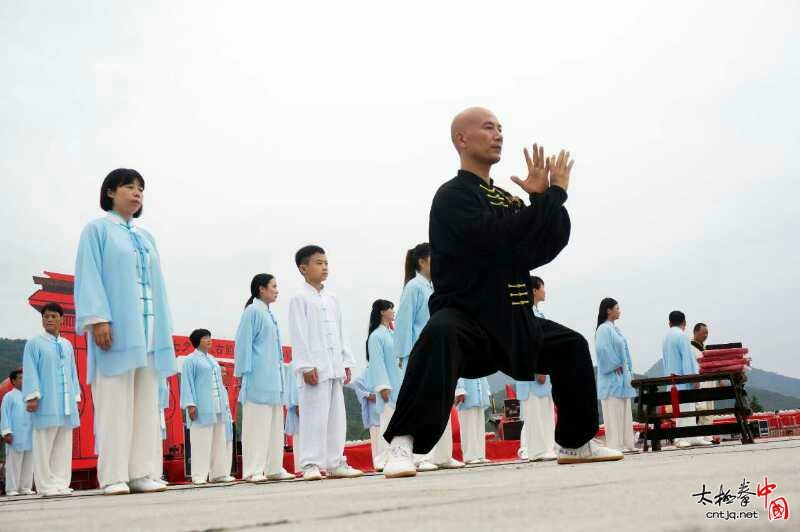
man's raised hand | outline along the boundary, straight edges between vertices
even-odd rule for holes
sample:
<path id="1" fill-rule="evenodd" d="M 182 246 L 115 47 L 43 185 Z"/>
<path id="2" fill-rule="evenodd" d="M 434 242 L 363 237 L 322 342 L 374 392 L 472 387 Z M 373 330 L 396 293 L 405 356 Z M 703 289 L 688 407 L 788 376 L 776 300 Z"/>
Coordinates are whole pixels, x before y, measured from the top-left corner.
<path id="1" fill-rule="evenodd" d="M 548 175 L 550 171 L 550 160 L 545 158 L 543 147 L 533 144 L 532 150 L 533 158 L 525 147 L 524 154 L 528 170 L 528 177 L 524 180 L 516 176 L 511 176 L 511 180 L 522 188 L 527 194 L 538 193 L 544 193 L 549 185 Z"/>
<path id="2" fill-rule="evenodd" d="M 563 150 L 561 150 L 558 156 L 553 156 L 549 157 L 547 166 L 550 173 L 550 184 L 561 188 L 566 191 L 568 189 L 570 178 L 570 173 L 575 161 L 570 159 L 570 152 Z"/>

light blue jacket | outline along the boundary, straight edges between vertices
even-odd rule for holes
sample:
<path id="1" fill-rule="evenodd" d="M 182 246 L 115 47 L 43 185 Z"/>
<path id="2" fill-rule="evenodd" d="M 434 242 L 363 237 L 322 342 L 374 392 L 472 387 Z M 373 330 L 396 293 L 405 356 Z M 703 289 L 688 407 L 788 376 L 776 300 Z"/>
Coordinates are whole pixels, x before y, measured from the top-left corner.
<path id="1" fill-rule="evenodd" d="M 226 431 L 226 441 L 232 441 L 232 420 L 227 391 L 223 383 L 219 364 L 212 355 L 196 350 L 184 359 L 181 375 L 181 408 L 185 410 L 185 418 L 187 427 L 191 427 L 195 423 L 201 426 L 213 425 L 219 423 L 224 423 Z M 194 405 L 197 410 L 197 417 L 193 422 L 189 417 L 187 408 Z M 216 385 L 218 393 L 218 402 L 215 399 L 213 391 Z"/>
<path id="2" fill-rule="evenodd" d="M 296 434 L 299 428 L 299 416 L 298 387 L 296 377 L 296 373 L 291 364 L 282 364 L 282 368 L 284 379 L 284 385 L 283 402 L 287 409 L 284 432 L 286 434 Z"/>
<path id="3" fill-rule="evenodd" d="M 361 415 L 364 428 L 369 428 L 375 426 L 380 426 L 380 412 L 376 405 L 380 398 L 377 393 L 376 401 L 374 402 L 368 400 L 369 395 L 374 394 L 374 387 L 370 379 L 369 367 L 362 373 L 348 384 L 355 392 L 361 408 Z"/>
<path id="4" fill-rule="evenodd" d="M 33 398 L 38 398 L 38 408 L 32 415 L 34 429 L 62 426 L 78 427 L 80 423 L 78 407 L 81 397 L 72 344 L 60 335 L 58 338 L 46 333 L 30 339 L 25 345 L 23 356 L 23 399 L 27 401 Z"/>
<path id="5" fill-rule="evenodd" d="M 403 373 L 398 364 L 398 360 L 394 355 L 394 333 L 384 325 L 380 325 L 370 335 L 368 339 L 369 360 L 368 369 L 369 375 L 368 379 L 372 387 L 372 391 L 377 396 L 375 405 L 378 412 L 382 413 L 386 404 L 381 397 L 379 392 L 384 389 L 390 390 L 389 407 L 395 408 L 396 403 L 403 377 Z"/>
<path id="6" fill-rule="evenodd" d="M 402 370 L 404 374 L 407 365 L 407 359 L 422 330 L 429 320 L 430 316 L 428 301 L 434 290 L 432 283 L 418 272 L 415 277 L 408 282 L 403 289 L 396 315 L 394 335 L 394 352 L 396 357 L 402 360 Z"/>
<path id="7" fill-rule="evenodd" d="M 464 410 L 472 408 L 480 408 L 485 409 L 491 407 L 491 392 L 489 383 L 487 377 L 472 379 L 459 378 L 455 394 L 458 395 L 465 394 L 465 400 L 456 407 L 460 410 Z"/>
<path id="8" fill-rule="evenodd" d="M 597 328 L 595 336 L 597 361 L 598 366 L 597 373 L 597 397 L 602 400 L 610 397 L 623 398 L 631 398 L 637 395 L 635 389 L 630 385 L 633 371 L 629 346 L 620 329 L 610 321 L 606 321 Z M 622 374 L 616 374 L 615 369 L 622 367 Z"/>
<path id="9" fill-rule="evenodd" d="M 662 366 L 665 376 L 670 376 L 671 374 L 682 375 L 686 375 L 697 374 L 699 370 L 698 364 L 691 347 L 690 341 L 680 327 L 671 327 L 664 340 L 662 346 Z M 679 384 L 677 389 L 684 390 L 693 388 L 691 384 Z"/>
<path id="10" fill-rule="evenodd" d="M 87 382 L 93 383 L 96 368 L 105 376 L 119 375 L 148 364 L 148 349 L 141 300 L 140 272 L 151 288 L 154 320 L 153 349 L 155 367 L 164 378 L 177 372 L 172 334 L 171 316 L 158 252 L 153 237 L 146 231 L 126 222 L 114 212 L 105 217 L 89 223 L 82 232 L 79 243 L 75 269 L 74 295 L 76 318 L 76 331 L 82 334 L 93 323 L 99 321 L 110 322 L 113 338 L 111 349 L 105 353 L 96 345 L 90 334 L 87 340 Z M 146 256 L 144 261 L 137 260 L 141 248 Z"/>
<path id="11" fill-rule="evenodd" d="M 13 440 L 11 444 L 7 446 L 18 452 L 32 451 L 32 431 L 33 427 L 31 414 L 26 409 L 26 405 L 21 391 L 15 388 L 5 394 L 0 407 L 0 436 L 4 437 L 8 434 L 12 434 Z M 25 377 L 23 372 L 23 382 Z"/>
<path id="12" fill-rule="evenodd" d="M 259 299 L 255 299 L 243 312 L 236 335 L 234 352 L 235 356 L 234 375 L 243 379 L 238 401 L 243 404 L 247 401 L 258 404 L 279 405 L 283 404 L 284 379 L 282 349 L 277 321 L 267 305 Z"/>

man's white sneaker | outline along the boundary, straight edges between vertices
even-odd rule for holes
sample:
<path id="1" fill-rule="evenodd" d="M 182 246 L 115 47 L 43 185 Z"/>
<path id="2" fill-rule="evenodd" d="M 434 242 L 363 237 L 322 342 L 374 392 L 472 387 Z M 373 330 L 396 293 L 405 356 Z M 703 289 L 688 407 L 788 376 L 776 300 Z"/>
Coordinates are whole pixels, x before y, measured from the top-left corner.
<path id="1" fill-rule="evenodd" d="M 199 486 L 206 485 L 209 483 L 205 480 L 200 480 L 196 481 L 192 481 L 192 484 L 195 486 Z"/>
<path id="2" fill-rule="evenodd" d="M 108 485 L 103 488 L 103 495 L 122 495 L 130 493 L 130 489 L 127 483 L 123 482 Z"/>
<path id="3" fill-rule="evenodd" d="M 55 489 L 52 490 L 40 491 L 40 495 L 45 498 L 61 497 L 65 496 L 64 494 L 59 491 L 61 490 Z"/>
<path id="4" fill-rule="evenodd" d="M 296 477 L 282 468 L 280 472 L 268 475 L 266 479 L 273 481 L 279 481 L 294 480 Z"/>
<path id="5" fill-rule="evenodd" d="M 529 461 L 530 459 L 528 454 L 527 449 L 521 448 L 517 450 L 517 455 L 519 459 L 525 461 Z"/>
<path id="6" fill-rule="evenodd" d="M 161 492 L 166 490 L 166 486 L 154 481 L 147 477 L 136 479 L 129 481 L 130 493 L 148 493 Z"/>
<path id="7" fill-rule="evenodd" d="M 353 478 L 360 477 L 364 475 L 363 471 L 352 467 L 345 463 L 336 468 L 328 471 L 328 478 L 332 479 L 341 478 Z"/>
<path id="8" fill-rule="evenodd" d="M 395 437 L 392 442 L 388 452 L 388 458 L 383 470 L 384 478 L 394 478 L 411 477 L 416 476 L 417 472 L 419 466 L 415 466 L 412 450 L 412 441 L 410 437 Z"/>
<path id="9" fill-rule="evenodd" d="M 10 496 L 16 496 L 20 495 L 20 493 L 16 491 L 11 491 L 9 492 L 8 493 L 7 491 L 6 496 L 12 497 Z"/>
<path id="10" fill-rule="evenodd" d="M 248 482 L 255 483 L 267 482 L 267 478 L 265 475 L 261 474 L 256 474 L 244 479 Z"/>
<path id="11" fill-rule="evenodd" d="M 415 465 L 416 471 L 421 472 L 426 472 L 435 471 L 439 469 L 439 467 L 431 462 L 426 460 L 422 460 Z"/>
<path id="12" fill-rule="evenodd" d="M 211 482 L 216 483 L 230 483 L 235 481 L 236 480 L 234 476 L 228 475 L 224 475 L 226 476 L 217 477 L 211 480 Z"/>
<path id="13" fill-rule="evenodd" d="M 35 491 L 28 489 L 24 489 L 26 490 L 22 490 L 18 493 L 21 495 L 34 495 L 35 493 Z"/>
<path id="14" fill-rule="evenodd" d="M 591 440 L 577 449 L 561 447 L 559 453 L 557 460 L 559 464 L 571 464 L 610 461 L 623 460 L 623 454 L 616 450 L 600 445 L 594 440 Z"/>
<path id="15" fill-rule="evenodd" d="M 308 481 L 313 481 L 322 480 L 322 475 L 318 467 L 314 466 L 309 466 L 303 469 L 303 480 Z"/>
<path id="16" fill-rule="evenodd" d="M 554 451 L 548 451 L 529 460 L 533 462 L 548 461 L 552 461 L 557 459 L 558 457 Z"/>
<path id="17" fill-rule="evenodd" d="M 436 464 L 439 468 L 444 469 L 455 469 L 464 468 L 465 464 L 451 457 L 448 461 L 441 463 Z"/>

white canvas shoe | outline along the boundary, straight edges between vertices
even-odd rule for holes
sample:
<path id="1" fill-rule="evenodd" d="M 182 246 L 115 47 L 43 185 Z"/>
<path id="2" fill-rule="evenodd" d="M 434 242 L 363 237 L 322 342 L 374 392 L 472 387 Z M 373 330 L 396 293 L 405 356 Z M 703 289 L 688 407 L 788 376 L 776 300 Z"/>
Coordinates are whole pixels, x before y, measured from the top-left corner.
<path id="1" fill-rule="evenodd" d="M 518 449 L 517 454 L 518 458 L 523 461 L 530 461 L 529 455 L 528 454 L 527 449 L 522 448 Z"/>
<path id="2" fill-rule="evenodd" d="M 448 461 L 441 463 L 436 464 L 439 468 L 444 469 L 455 469 L 464 468 L 465 464 L 451 457 Z"/>
<path id="3" fill-rule="evenodd" d="M 399 478 L 416 476 L 419 466 L 415 466 L 412 450 L 413 440 L 408 436 L 401 436 L 393 438 L 388 453 L 388 458 L 383 470 L 384 478 Z"/>
<path id="4" fill-rule="evenodd" d="M 136 479 L 129 481 L 130 493 L 151 493 L 166 491 L 166 486 L 160 483 L 154 481 L 147 477 Z"/>
<path id="5" fill-rule="evenodd" d="M 360 477 L 364 475 L 363 471 L 349 466 L 346 462 L 336 468 L 329 471 L 327 476 L 331 479 L 342 478 L 353 478 Z"/>
<path id="6" fill-rule="evenodd" d="M 127 483 L 123 482 L 108 485 L 103 488 L 103 495 L 122 495 L 130 493 L 130 489 Z"/>
<path id="7" fill-rule="evenodd" d="M 535 462 L 546 461 L 550 461 L 557 460 L 558 456 L 555 452 L 551 450 L 544 453 L 540 455 L 530 459 L 530 461 Z"/>
<path id="8" fill-rule="evenodd" d="M 426 460 L 422 460 L 415 465 L 416 470 L 419 472 L 425 472 L 436 471 L 440 468 L 438 466 Z"/>
<path id="9" fill-rule="evenodd" d="M 562 447 L 560 448 L 557 460 L 558 464 L 571 464 L 597 462 L 622 460 L 624 457 L 622 453 L 618 451 L 601 445 L 594 440 L 591 440 L 580 447 L 575 449 Z"/>
<path id="10" fill-rule="evenodd" d="M 36 492 L 32 490 L 28 489 L 24 489 L 26 490 L 22 490 L 18 493 L 21 495 L 34 495 Z"/>
<path id="11" fill-rule="evenodd" d="M 236 480 L 234 476 L 228 475 L 223 476 L 214 478 L 211 482 L 216 483 L 230 483 L 235 481 Z"/>
<path id="12" fill-rule="evenodd" d="M 295 475 L 288 472 L 284 469 L 281 469 L 280 472 L 268 475 L 267 478 L 268 480 L 277 481 L 295 480 Z"/>
<path id="13" fill-rule="evenodd" d="M 20 492 L 15 491 L 11 491 L 6 493 L 6 496 L 13 497 L 11 496 L 16 496 L 20 495 Z"/>
<path id="14" fill-rule="evenodd" d="M 303 471 L 303 480 L 308 481 L 315 481 L 322 480 L 323 478 L 322 474 L 317 466 L 307 466 Z"/>
<path id="15" fill-rule="evenodd" d="M 256 474 L 244 479 L 248 482 L 255 483 L 265 482 L 267 481 L 267 477 L 265 475 L 261 474 Z"/>

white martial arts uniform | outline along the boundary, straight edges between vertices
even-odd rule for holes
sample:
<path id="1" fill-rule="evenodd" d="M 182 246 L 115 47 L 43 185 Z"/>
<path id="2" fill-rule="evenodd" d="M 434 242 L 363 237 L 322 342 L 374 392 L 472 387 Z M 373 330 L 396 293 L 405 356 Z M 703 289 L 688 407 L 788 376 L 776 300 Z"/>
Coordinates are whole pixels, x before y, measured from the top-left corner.
<path id="1" fill-rule="evenodd" d="M 301 291 L 290 300 L 289 317 L 293 351 L 293 364 L 298 378 L 299 428 L 301 439 L 299 448 L 301 468 L 316 467 L 330 471 L 346 464 L 343 454 L 346 436 L 346 418 L 343 394 L 343 380 L 346 368 L 353 368 L 355 363 L 344 339 L 341 313 L 338 301 L 323 288 L 318 291 L 310 284 L 304 282 Z M 305 384 L 303 373 L 317 369 L 318 385 Z"/>

